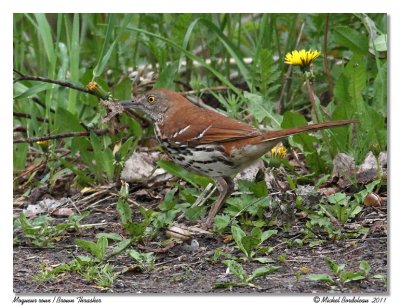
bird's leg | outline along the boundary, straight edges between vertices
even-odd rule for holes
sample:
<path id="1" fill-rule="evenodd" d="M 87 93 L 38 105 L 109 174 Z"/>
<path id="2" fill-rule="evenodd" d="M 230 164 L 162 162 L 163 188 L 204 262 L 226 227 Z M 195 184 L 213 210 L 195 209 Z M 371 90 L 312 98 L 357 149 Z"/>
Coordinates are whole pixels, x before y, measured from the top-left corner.
<path id="1" fill-rule="evenodd" d="M 220 193 L 218 198 L 212 205 L 204 226 L 206 229 L 211 228 L 212 223 L 215 216 L 227 198 L 231 195 L 234 190 L 234 185 L 233 180 L 229 177 L 219 177 L 215 179 L 217 186 L 218 189 Z"/>
<path id="2" fill-rule="evenodd" d="M 190 207 L 191 208 L 198 206 L 202 206 L 215 191 L 217 187 L 215 186 L 211 183 L 209 183 L 199 196 L 197 199 Z M 183 212 L 182 214 L 178 216 L 177 220 L 181 220 L 185 215 Z M 211 188 L 211 192 L 210 190 Z"/>

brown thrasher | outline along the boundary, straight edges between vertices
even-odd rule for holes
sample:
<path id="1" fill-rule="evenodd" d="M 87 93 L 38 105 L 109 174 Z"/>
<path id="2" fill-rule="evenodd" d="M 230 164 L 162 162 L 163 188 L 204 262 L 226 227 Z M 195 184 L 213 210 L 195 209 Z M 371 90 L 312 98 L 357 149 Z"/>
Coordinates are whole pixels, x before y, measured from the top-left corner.
<path id="1" fill-rule="evenodd" d="M 176 92 L 165 89 L 156 89 L 149 92 L 135 99 L 127 101 L 119 101 L 124 108 L 131 108 L 140 110 L 147 114 L 154 123 L 155 135 L 160 143 L 174 162 L 190 170 L 214 179 L 220 193 L 218 198 L 213 204 L 204 225 L 207 228 L 211 226 L 214 218 L 221 206 L 233 191 L 234 187 L 232 177 L 255 161 L 276 145 L 282 138 L 303 132 L 348 125 L 355 121 L 348 120 L 320 123 L 274 131 L 262 131 L 244 123 L 225 116 L 213 111 L 198 107 Z"/>

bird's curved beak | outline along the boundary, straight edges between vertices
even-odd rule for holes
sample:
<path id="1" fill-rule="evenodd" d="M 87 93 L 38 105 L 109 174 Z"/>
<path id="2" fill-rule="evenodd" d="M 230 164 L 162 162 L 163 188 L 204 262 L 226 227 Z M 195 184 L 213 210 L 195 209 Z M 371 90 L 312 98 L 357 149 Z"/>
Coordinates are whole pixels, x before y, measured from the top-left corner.
<path id="1" fill-rule="evenodd" d="M 119 104 L 122 105 L 123 108 L 135 108 L 137 105 L 138 104 L 134 102 L 136 101 L 132 99 L 133 100 L 130 100 L 120 101 Z"/>

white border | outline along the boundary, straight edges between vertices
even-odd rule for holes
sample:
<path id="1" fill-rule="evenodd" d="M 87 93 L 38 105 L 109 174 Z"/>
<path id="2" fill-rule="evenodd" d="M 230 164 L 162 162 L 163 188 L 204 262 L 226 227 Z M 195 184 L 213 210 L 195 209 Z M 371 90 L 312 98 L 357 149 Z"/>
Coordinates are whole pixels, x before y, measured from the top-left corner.
<path id="1" fill-rule="evenodd" d="M 116 13 L 141 12 L 262 12 L 270 13 L 277 12 L 329 12 L 334 13 L 357 12 L 373 12 L 388 13 L 390 20 L 390 86 L 390 171 L 390 233 L 391 240 L 390 251 L 390 262 L 391 266 L 390 287 L 391 296 L 387 297 L 386 305 L 398 305 L 400 293 L 398 289 L 400 282 L 399 246 L 400 228 L 396 219 L 400 217 L 399 210 L 399 193 L 396 192 L 400 168 L 396 153 L 399 153 L 399 142 L 400 120 L 394 117 L 400 116 L 399 75 L 400 65 L 399 61 L 400 13 L 396 0 L 374 0 L 352 1 L 347 0 L 321 1 L 312 0 L 306 1 L 285 0 L 277 1 L 255 0 L 237 1 L 233 0 L 205 1 L 187 0 L 183 1 L 141 0 L 84 1 L 80 0 L 54 1 L 13 0 L 2 2 L 0 13 L 1 30 L 4 43 L 1 49 L 1 71 L 0 75 L 3 92 L 1 101 L 3 109 L 0 113 L 0 123 L 1 139 L 4 146 L 0 156 L 2 173 L 0 185 L 1 205 L 4 212 L 0 214 L 3 231 L 0 235 L 4 249 L 2 253 L 2 280 L 0 288 L 1 292 L 0 300 L 2 305 L 19 305 L 11 303 L 14 296 L 12 286 L 12 222 L 11 218 L 12 192 L 12 59 L 12 12 L 112 12 Z M 286 302 L 298 305 L 313 305 L 312 296 L 202 296 L 103 296 L 97 295 L 103 299 L 102 305 L 115 305 L 115 303 L 147 303 L 154 302 L 160 305 L 175 305 L 179 303 L 194 305 L 203 305 L 210 302 L 221 303 L 229 303 L 229 305 L 242 305 L 249 299 L 252 303 L 262 305 L 267 303 L 273 305 Z"/>

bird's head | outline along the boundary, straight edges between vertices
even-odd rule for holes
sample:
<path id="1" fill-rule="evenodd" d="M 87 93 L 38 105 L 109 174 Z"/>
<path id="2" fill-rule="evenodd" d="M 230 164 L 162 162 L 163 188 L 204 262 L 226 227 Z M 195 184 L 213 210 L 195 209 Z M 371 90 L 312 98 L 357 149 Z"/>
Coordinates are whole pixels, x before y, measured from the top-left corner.
<path id="1" fill-rule="evenodd" d="M 158 122 L 162 120 L 167 111 L 173 107 L 177 106 L 178 101 L 184 98 L 179 94 L 170 90 L 164 89 L 155 89 L 157 90 L 152 90 L 144 94 L 133 99 L 119 102 L 126 109 L 133 109 L 142 111 L 154 121 Z"/>

